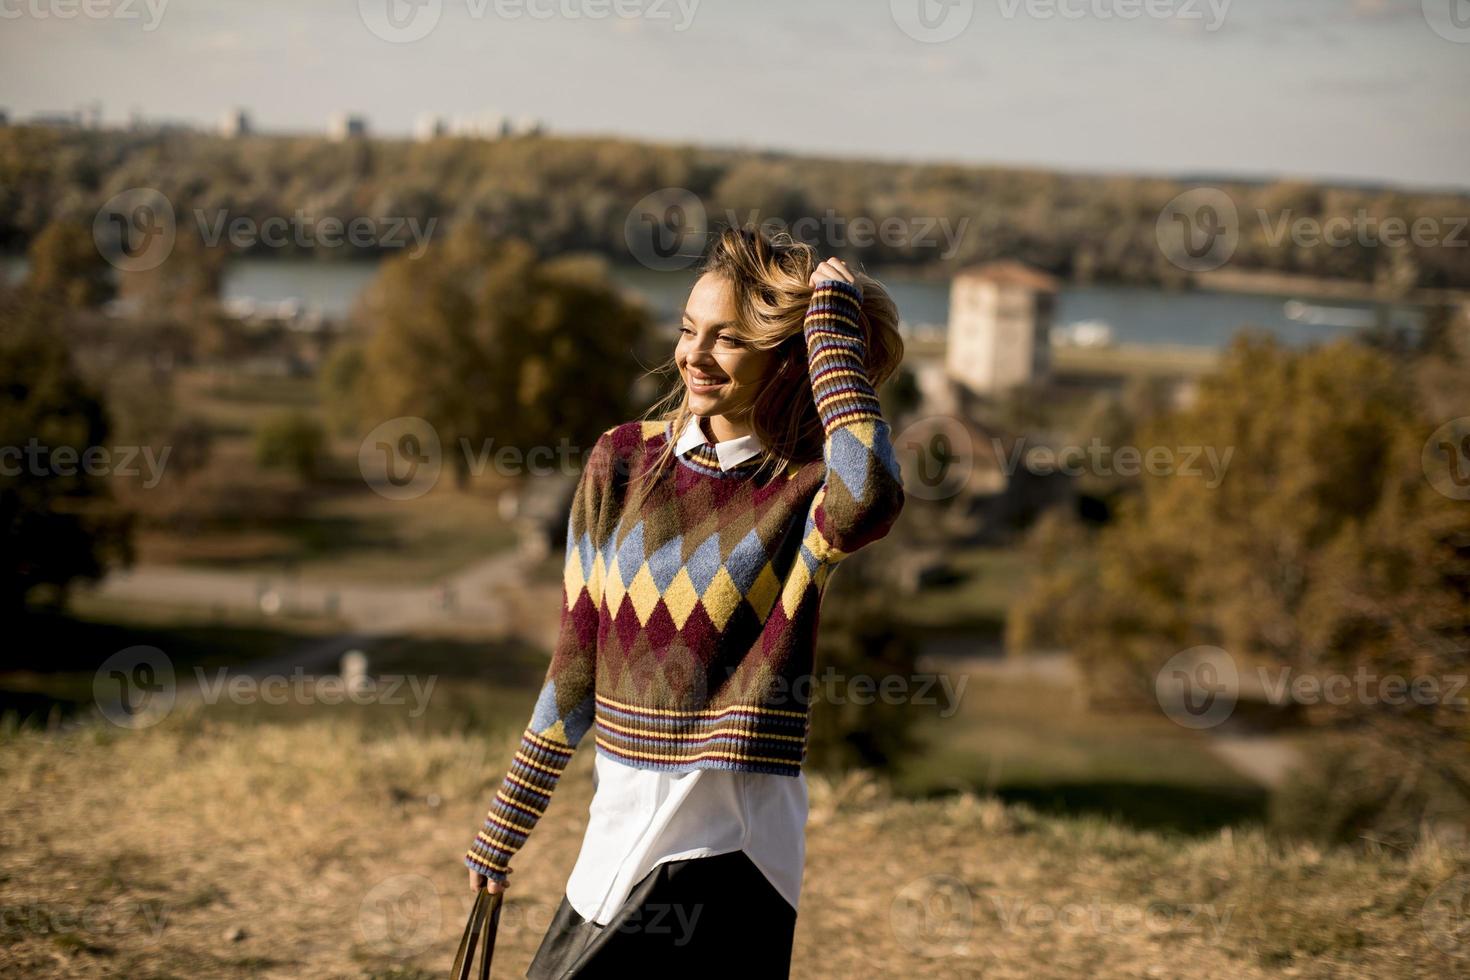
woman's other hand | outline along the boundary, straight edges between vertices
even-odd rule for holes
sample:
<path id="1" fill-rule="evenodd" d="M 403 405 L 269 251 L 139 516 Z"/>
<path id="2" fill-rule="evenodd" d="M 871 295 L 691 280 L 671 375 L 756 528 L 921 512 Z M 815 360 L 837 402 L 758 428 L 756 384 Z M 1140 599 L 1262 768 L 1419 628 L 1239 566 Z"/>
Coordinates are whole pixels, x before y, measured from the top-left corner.
<path id="1" fill-rule="evenodd" d="M 484 890 L 492 894 L 501 894 L 505 890 L 506 885 L 490 879 L 476 871 L 468 868 L 472 887 L 476 891 Z"/>

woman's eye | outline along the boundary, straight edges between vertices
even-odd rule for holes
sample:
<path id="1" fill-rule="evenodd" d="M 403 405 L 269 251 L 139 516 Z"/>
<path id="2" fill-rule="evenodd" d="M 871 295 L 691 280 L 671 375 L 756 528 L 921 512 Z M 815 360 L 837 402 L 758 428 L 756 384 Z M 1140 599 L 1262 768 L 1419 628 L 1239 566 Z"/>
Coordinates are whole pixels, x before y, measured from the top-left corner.
<path id="1" fill-rule="evenodd" d="M 736 347 L 744 347 L 744 342 L 738 338 L 727 335 L 721 335 L 718 339 L 729 346 Z"/>

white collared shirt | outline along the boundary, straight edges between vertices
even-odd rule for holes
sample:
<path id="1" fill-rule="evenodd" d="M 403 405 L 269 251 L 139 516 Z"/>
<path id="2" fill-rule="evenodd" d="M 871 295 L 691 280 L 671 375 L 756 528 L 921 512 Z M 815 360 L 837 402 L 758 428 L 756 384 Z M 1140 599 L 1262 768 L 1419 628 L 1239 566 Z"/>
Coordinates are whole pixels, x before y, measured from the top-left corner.
<path id="1" fill-rule="evenodd" d="M 583 919 L 607 925 L 635 886 L 660 863 L 744 851 L 771 884 L 796 909 L 802 882 L 808 801 L 807 777 L 708 769 L 674 772 L 634 768 L 598 752 L 594 761 L 594 791 L 586 836 L 566 887 L 567 900 Z M 713 444 L 722 470 L 729 470 L 763 451 L 759 438 L 751 435 Z M 674 444 L 679 456 L 709 441 L 695 417 Z"/>
<path id="2" fill-rule="evenodd" d="M 756 435 L 751 434 L 732 439 L 716 442 L 713 447 L 719 462 L 720 468 L 727 471 L 762 452 L 764 447 Z M 676 455 L 682 456 L 692 449 L 709 442 L 698 417 L 693 415 L 675 442 L 674 451 Z"/>

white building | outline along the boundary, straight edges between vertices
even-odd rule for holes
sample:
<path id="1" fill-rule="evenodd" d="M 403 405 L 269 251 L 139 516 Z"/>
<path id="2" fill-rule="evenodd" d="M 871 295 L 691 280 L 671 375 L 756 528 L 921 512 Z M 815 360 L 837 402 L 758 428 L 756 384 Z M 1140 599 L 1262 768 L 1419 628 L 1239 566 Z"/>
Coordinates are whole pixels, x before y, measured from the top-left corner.
<path id="1" fill-rule="evenodd" d="M 416 118 L 414 126 L 414 139 L 419 142 L 429 142 L 444 136 L 448 133 L 448 124 L 444 117 L 436 114 L 424 113 Z"/>
<path id="2" fill-rule="evenodd" d="M 533 117 L 523 116 L 514 121 L 508 128 L 508 135 L 534 136 L 544 134 L 545 126 L 541 120 Z"/>
<path id="3" fill-rule="evenodd" d="M 459 138 L 497 139 L 510 134 L 510 122 L 504 115 L 491 111 L 481 113 L 459 114 L 454 117 L 450 125 L 450 134 Z"/>
<path id="4" fill-rule="evenodd" d="M 364 138 L 367 134 L 367 122 L 365 116 L 342 112 L 338 112 L 331 115 L 328 122 L 328 139 L 339 142 L 355 138 Z"/>
<path id="5" fill-rule="evenodd" d="M 236 108 L 225 112 L 220 119 L 219 128 L 220 135 L 229 138 L 237 138 L 249 135 L 254 131 L 249 115 L 244 108 Z"/>
<path id="6" fill-rule="evenodd" d="M 961 270 L 952 281 L 945 367 L 947 375 L 975 394 L 995 397 L 1018 385 L 1047 380 L 1051 369 L 1049 335 L 1058 282 L 1053 277 L 1016 261 L 1001 261 Z"/>
<path id="7" fill-rule="evenodd" d="M 413 133 L 418 142 L 428 142 L 446 136 L 462 139 L 493 140 L 513 136 L 542 134 L 545 127 L 540 120 L 532 117 L 523 117 L 516 119 L 491 110 L 481 112 L 456 114 L 450 117 L 434 113 L 423 113 L 416 118 Z"/>

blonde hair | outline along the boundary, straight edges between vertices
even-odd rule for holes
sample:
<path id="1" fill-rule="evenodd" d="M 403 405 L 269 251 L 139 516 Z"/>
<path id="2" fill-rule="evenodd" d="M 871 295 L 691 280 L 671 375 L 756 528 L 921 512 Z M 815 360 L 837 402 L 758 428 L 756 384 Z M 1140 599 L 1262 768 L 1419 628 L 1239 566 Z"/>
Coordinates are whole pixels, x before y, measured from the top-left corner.
<path id="1" fill-rule="evenodd" d="M 751 426 L 766 450 L 766 457 L 756 472 L 761 477 L 784 471 L 790 465 L 821 459 L 825 432 L 811 393 L 803 325 L 814 290 L 809 279 L 821 261 L 815 249 L 783 232 L 769 237 L 753 228 L 725 228 L 710 245 L 699 268 L 699 277 L 716 274 L 732 288 L 738 321 L 731 331 L 753 348 L 775 352 L 749 408 Z M 896 306 L 882 285 L 862 272 L 855 276 L 863 294 L 859 322 L 866 340 L 865 369 L 875 389 L 893 375 L 904 356 Z M 687 391 L 672 357 L 655 371 L 673 373 L 675 380 L 670 390 L 645 413 L 645 419 L 672 421 L 671 437 L 692 420 Z M 673 459 L 673 438 L 668 439 L 655 463 L 644 472 L 644 485 L 649 488 Z"/>

